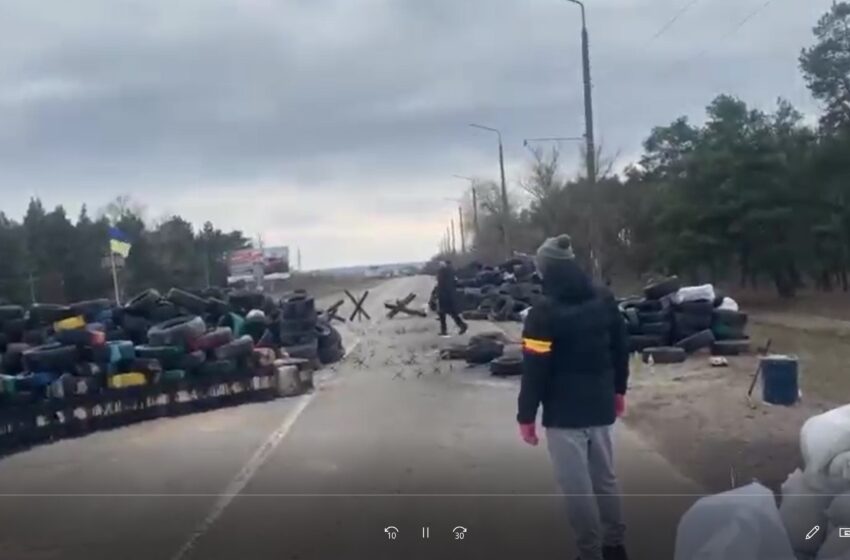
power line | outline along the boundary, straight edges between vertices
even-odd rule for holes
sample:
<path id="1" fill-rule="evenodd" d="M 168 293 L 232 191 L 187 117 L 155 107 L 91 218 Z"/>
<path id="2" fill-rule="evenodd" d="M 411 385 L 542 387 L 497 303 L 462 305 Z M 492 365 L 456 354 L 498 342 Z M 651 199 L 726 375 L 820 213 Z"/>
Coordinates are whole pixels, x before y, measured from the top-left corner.
<path id="1" fill-rule="evenodd" d="M 662 79 L 678 71 L 686 71 L 695 67 L 694 63 L 705 56 L 710 53 L 717 44 L 726 41 L 734 36 L 744 27 L 775 2 L 777 0 L 766 0 L 750 11 L 739 20 L 721 36 L 710 44 L 695 54 L 687 56 L 669 63 L 666 68 L 652 72 L 656 79 Z M 687 64 L 687 69 L 683 70 L 683 67 Z"/>
<path id="2" fill-rule="evenodd" d="M 702 0 L 691 0 L 683 6 L 669 19 L 640 47 L 640 51 L 645 49 L 675 26 L 675 24 L 695 6 Z M 614 72 L 609 70 L 596 76 L 596 79 L 604 78 Z M 571 71 L 575 69 L 577 65 L 573 65 Z M 571 97 L 576 96 L 575 92 Z"/>
<path id="3" fill-rule="evenodd" d="M 777 0 L 767 0 L 750 12 L 743 18 L 725 34 L 717 41 L 727 40 L 735 35 L 748 23 Z M 689 62 L 703 57 L 711 51 L 711 47 L 707 47 L 695 55 L 681 60 L 674 64 L 681 64 L 685 62 Z"/>
<path id="4" fill-rule="evenodd" d="M 765 0 L 764 2 L 749 12 L 717 40 L 694 55 L 685 57 L 670 63 L 666 70 L 656 71 L 656 77 L 664 77 L 672 71 L 679 69 L 681 65 L 694 62 L 709 53 L 717 43 L 727 40 L 736 35 L 746 25 L 773 4 L 777 0 Z M 691 0 L 681 8 L 651 36 L 640 50 L 644 49 L 666 33 L 689 11 L 701 0 Z M 610 70 L 596 74 L 595 81 L 605 78 L 614 72 Z M 578 92 L 576 91 L 569 98 L 570 103 Z"/>
<path id="5" fill-rule="evenodd" d="M 701 0 L 692 0 L 684 6 L 673 16 L 648 40 L 647 45 L 659 38 L 672 28 L 687 12 L 697 4 Z"/>
<path id="6" fill-rule="evenodd" d="M 767 0 L 763 4 L 755 9 L 746 16 L 725 36 L 721 39 L 726 39 L 731 37 L 737 33 L 740 29 L 756 16 L 771 5 L 775 0 Z"/>

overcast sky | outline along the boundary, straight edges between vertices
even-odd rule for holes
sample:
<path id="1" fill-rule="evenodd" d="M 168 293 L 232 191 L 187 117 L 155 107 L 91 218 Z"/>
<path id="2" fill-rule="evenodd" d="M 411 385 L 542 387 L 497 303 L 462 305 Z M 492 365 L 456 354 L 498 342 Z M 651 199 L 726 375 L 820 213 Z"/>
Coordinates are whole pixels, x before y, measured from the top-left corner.
<path id="1" fill-rule="evenodd" d="M 0 14 L 0 209 L 18 220 L 32 195 L 38 195 L 49 208 L 61 203 L 74 216 L 84 201 L 94 211 L 120 194 L 129 194 L 146 206 L 150 219 L 177 212 L 198 226 L 208 218 L 222 228 L 262 234 L 266 243 L 302 247 L 304 268 L 427 259 L 433 252 L 455 209 L 447 197 L 458 196 L 466 186 L 453 173 L 495 179 L 498 175 L 496 136 L 466 127 L 472 121 L 500 128 L 504 133 L 509 182 L 515 185 L 530 160 L 522 138 L 579 135 L 583 132 L 579 7 L 560 0 L 54 0 L 2 0 Z M 832 0 L 777 0 L 733 34 L 736 24 L 766 0 L 700 0 L 663 36 L 649 40 L 676 12 L 694 0 L 586 0 L 591 38 L 597 137 L 608 155 L 620 154 L 619 166 L 637 157 L 648 130 L 684 114 L 701 120 L 705 104 L 723 91 L 769 110 L 781 95 L 810 115 L 817 111 L 796 66 L 799 50 L 812 42 L 811 28 Z M 578 171 L 579 159 L 575 145 L 562 146 L 570 174 Z"/>

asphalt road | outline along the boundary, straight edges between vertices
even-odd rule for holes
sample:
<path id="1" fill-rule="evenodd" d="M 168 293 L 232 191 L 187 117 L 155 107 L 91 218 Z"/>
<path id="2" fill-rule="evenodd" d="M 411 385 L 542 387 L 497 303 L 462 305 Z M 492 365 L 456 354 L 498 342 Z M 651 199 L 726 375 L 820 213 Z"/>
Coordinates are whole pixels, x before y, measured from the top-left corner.
<path id="1" fill-rule="evenodd" d="M 352 351 L 347 359 L 322 375 L 316 391 L 309 395 L 173 419 L 159 420 L 32 449 L 0 461 L 0 559 L 183 559 L 444 558 L 573 558 L 572 542 L 544 446 L 532 448 L 519 441 L 514 421 L 517 380 L 495 380 L 483 369 L 438 360 L 439 339 L 434 317 L 385 319 L 382 302 L 416 292 L 420 306 L 427 300 L 431 279 L 417 277 L 392 280 L 372 290 L 367 307 L 374 321 L 350 325 L 344 330 Z M 700 492 L 632 432 L 617 425 L 617 454 L 623 479 L 632 558 L 671 559 L 676 521 Z M 471 332 L 493 329 L 493 325 L 478 323 Z M 518 336 L 518 325 L 507 325 L 508 334 Z M 390 525 L 398 529 L 393 539 L 384 529 Z"/>

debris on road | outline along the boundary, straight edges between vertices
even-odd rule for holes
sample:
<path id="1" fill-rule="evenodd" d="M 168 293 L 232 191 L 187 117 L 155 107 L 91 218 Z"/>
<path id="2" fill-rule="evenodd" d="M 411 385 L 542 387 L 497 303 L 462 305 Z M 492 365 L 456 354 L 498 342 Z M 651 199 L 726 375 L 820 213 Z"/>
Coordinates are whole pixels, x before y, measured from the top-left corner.
<path id="1" fill-rule="evenodd" d="M 452 343 L 440 350 L 440 358 L 444 360 L 464 360 L 469 366 L 482 365 L 489 365 L 492 374 L 498 376 L 521 375 L 522 360 L 521 345 L 513 344 L 505 334 L 501 332 L 494 331 L 481 333 L 471 337 L 467 343 Z"/>

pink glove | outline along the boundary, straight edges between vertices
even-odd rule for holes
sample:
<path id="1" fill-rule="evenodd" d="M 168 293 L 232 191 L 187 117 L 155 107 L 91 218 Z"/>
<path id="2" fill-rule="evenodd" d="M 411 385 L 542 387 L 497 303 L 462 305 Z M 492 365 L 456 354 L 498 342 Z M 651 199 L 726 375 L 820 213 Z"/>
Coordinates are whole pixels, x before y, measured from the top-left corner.
<path id="1" fill-rule="evenodd" d="M 619 394 L 615 394 L 615 411 L 618 418 L 624 416 L 626 409 L 626 402 L 625 395 Z"/>
<path id="2" fill-rule="evenodd" d="M 528 444 L 532 446 L 538 446 L 539 440 L 536 434 L 536 426 L 533 422 L 529 424 L 520 424 L 519 426 L 521 438 Z"/>

